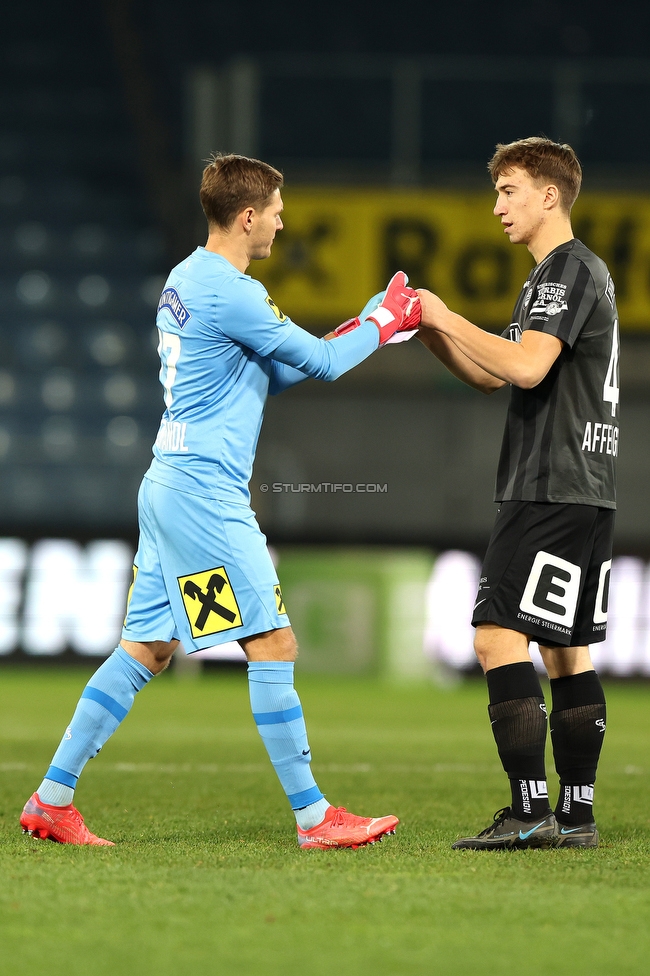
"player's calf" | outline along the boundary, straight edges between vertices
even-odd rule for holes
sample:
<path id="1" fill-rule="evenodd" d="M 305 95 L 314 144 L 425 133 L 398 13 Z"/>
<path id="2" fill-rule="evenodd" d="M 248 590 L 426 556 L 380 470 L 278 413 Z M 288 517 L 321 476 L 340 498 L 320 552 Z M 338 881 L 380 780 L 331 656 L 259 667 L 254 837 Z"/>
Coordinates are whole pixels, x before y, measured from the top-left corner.
<path id="1" fill-rule="evenodd" d="M 553 698 L 553 709 L 551 715 L 551 735 L 557 772 L 560 777 L 560 790 L 555 812 L 559 827 L 558 847 L 598 847 L 599 837 L 593 814 L 594 788 L 598 763 L 606 728 L 606 709 L 604 693 L 597 674 L 591 669 L 579 673 L 551 679 L 551 690 Z"/>

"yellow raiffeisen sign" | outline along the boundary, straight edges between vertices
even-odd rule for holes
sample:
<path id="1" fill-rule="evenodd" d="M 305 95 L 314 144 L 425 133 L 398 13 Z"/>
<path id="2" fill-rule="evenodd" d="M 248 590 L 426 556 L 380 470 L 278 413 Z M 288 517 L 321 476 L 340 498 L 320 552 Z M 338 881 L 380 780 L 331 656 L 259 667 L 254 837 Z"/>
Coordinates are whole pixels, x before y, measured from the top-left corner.
<path id="1" fill-rule="evenodd" d="M 249 270 L 264 282 L 274 302 L 298 324 L 330 326 L 357 314 L 370 296 L 380 290 L 396 269 L 406 270 L 414 287 L 427 287 L 437 292 L 449 306 L 478 324 L 495 329 L 507 327 L 517 295 L 533 263 L 525 247 L 510 244 L 492 210 L 496 196 L 489 192 L 413 190 L 369 190 L 332 188 L 285 189 L 284 230 L 277 235 L 270 260 L 253 264 Z M 650 330 L 650 197 L 637 194 L 583 194 L 573 210 L 574 233 L 607 262 L 615 282 L 622 330 Z"/>

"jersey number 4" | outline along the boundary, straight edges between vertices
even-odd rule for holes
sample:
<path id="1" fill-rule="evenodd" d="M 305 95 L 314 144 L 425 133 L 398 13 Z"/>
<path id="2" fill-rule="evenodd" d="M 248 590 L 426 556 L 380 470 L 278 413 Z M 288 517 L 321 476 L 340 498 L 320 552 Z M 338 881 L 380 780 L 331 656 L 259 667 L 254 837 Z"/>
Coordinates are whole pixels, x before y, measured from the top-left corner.
<path id="1" fill-rule="evenodd" d="M 159 375 L 160 381 L 164 389 L 164 401 L 167 408 L 171 408 L 173 401 L 172 389 L 177 375 L 176 367 L 181 353 L 181 341 L 178 335 L 158 330 L 160 339 L 157 350 L 161 361 L 161 367 Z"/>
<path id="2" fill-rule="evenodd" d="M 611 413 L 612 417 L 616 417 L 616 409 L 619 402 L 619 337 L 618 320 L 615 320 L 612 337 L 612 346 L 610 358 L 603 389 L 603 401 L 611 403 Z"/>

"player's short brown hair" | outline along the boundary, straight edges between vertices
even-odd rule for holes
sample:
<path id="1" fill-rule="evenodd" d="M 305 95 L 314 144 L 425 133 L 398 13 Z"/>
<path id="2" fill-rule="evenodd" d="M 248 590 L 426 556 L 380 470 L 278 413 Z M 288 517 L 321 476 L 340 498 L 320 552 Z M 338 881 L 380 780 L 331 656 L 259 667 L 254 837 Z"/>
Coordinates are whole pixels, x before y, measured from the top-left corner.
<path id="1" fill-rule="evenodd" d="M 209 226 L 217 226 L 226 230 L 231 227 L 237 215 L 247 208 L 264 209 L 274 191 L 283 187 L 283 176 L 279 171 L 263 161 L 233 154 L 224 155 L 216 154 L 204 170 L 200 190 L 200 201 Z"/>
<path id="2" fill-rule="evenodd" d="M 498 144 L 494 155 L 488 164 L 489 173 L 495 185 L 500 176 L 517 166 L 526 170 L 535 181 L 550 181 L 558 186 L 562 209 L 569 213 L 579 193 L 582 179 L 582 171 L 580 163 L 573 149 L 568 144 L 560 144 L 544 137 L 532 137 L 505 144 Z"/>

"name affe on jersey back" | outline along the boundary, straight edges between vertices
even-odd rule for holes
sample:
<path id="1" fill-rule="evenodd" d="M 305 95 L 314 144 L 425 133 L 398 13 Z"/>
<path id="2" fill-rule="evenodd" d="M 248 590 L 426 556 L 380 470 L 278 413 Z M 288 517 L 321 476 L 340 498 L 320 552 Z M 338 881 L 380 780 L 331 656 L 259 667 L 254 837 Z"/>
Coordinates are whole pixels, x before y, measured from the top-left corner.
<path id="1" fill-rule="evenodd" d="M 601 454 L 604 453 L 617 457 L 618 453 L 619 429 L 617 426 L 595 422 L 586 421 L 582 445 L 582 450 Z"/>

